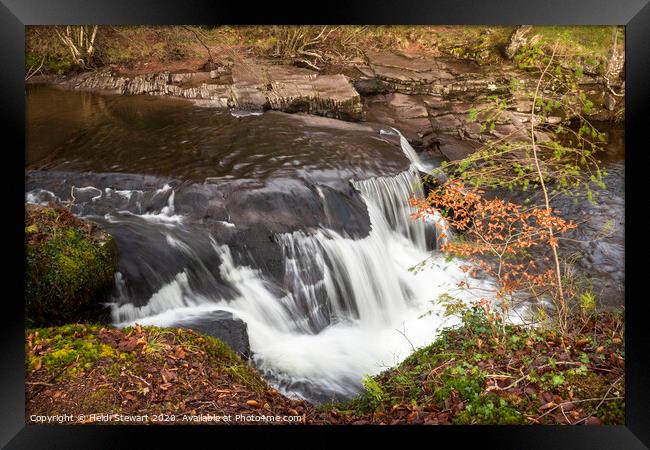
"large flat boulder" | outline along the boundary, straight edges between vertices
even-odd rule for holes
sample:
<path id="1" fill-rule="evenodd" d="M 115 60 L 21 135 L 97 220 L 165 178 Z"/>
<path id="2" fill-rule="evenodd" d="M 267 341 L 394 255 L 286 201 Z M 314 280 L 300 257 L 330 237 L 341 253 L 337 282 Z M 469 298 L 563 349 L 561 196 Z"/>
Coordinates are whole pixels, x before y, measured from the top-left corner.
<path id="1" fill-rule="evenodd" d="M 246 323 L 229 312 L 220 310 L 216 310 L 195 317 L 185 318 L 170 327 L 190 329 L 216 338 L 227 344 L 236 352 L 246 357 L 251 355 L 250 346 Z"/>

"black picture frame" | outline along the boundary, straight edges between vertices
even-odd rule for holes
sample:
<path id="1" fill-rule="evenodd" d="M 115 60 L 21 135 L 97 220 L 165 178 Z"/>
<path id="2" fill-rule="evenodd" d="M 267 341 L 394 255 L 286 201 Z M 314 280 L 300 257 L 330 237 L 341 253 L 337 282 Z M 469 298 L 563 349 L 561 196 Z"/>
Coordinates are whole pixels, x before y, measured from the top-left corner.
<path id="1" fill-rule="evenodd" d="M 24 245 L 20 237 L 24 227 L 24 131 L 25 108 L 24 65 L 24 34 L 26 25 L 73 24 L 371 24 L 451 24 L 626 25 L 626 194 L 625 233 L 626 257 L 626 426 L 605 426 L 357 427 L 353 431 L 372 434 L 382 440 L 390 433 L 411 442 L 414 437 L 427 440 L 429 445 L 443 445 L 440 436 L 459 443 L 471 438 L 484 448 L 552 449 L 641 449 L 650 447 L 650 374 L 648 367 L 650 336 L 644 329 L 644 276 L 644 264 L 632 263 L 644 254 L 644 200 L 643 172 L 648 152 L 642 144 L 649 117 L 646 103 L 650 98 L 650 0 L 539 0 L 528 3 L 515 0 L 379 1 L 343 1 L 280 3 L 223 2 L 188 0 L 181 2 L 169 0 L 149 1 L 119 0 L 0 0 L 2 122 L 13 142 L 3 149 L 4 222 L 8 229 L 3 240 L 6 266 L 10 271 L 3 279 L 12 289 L 4 292 L 0 377 L 0 444 L 9 448 L 99 448 L 131 447 L 160 435 L 199 433 L 206 437 L 207 427 L 25 425 L 24 363 Z M 209 427 L 212 431 L 247 440 L 270 435 L 317 434 L 318 438 L 286 445 L 311 445 L 331 436 L 332 441 L 341 441 L 351 430 L 347 427 L 254 427 Z M 641 216 L 635 221 L 633 206 Z"/>

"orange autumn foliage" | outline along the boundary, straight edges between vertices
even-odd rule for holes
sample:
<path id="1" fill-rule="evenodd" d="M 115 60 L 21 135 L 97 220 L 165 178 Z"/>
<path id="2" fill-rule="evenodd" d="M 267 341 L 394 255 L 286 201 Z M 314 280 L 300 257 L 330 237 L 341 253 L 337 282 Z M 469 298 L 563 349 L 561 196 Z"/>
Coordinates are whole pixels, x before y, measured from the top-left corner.
<path id="1" fill-rule="evenodd" d="M 411 197 L 410 203 L 416 210 L 414 218 L 423 218 L 439 211 L 445 216 L 448 223 L 464 235 L 461 239 L 443 240 L 440 247 L 442 251 L 467 260 L 469 264 L 464 265 L 462 269 L 474 276 L 480 271 L 495 278 L 498 283 L 498 296 L 503 297 L 522 289 L 557 288 L 553 267 L 540 263 L 539 258 L 549 246 L 558 246 L 557 236 L 577 227 L 572 221 L 567 221 L 545 208 L 523 206 L 497 198 L 487 199 L 483 197 L 484 191 L 466 186 L 459 180 L 450 180 L 439 189 L 431 191 L 426 198 Z M 445 237 L 449 233 L 441 232 L 438 237 Z"/>

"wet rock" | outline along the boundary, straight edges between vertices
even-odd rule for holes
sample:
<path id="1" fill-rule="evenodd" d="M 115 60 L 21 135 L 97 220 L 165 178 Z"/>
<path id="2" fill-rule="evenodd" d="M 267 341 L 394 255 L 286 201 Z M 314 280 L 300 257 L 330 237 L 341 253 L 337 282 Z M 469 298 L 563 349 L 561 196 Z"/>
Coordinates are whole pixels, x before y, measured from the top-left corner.
<path id="1" fill-rule="evenodd" d="M 451 161 L 463 159 L 476 151 L 480 146 L 480 144 L 472 141 L 464 140 L 460 138 L 452 136 L 443 135 L 438 137 L 439 147 L 440 152 Z"/>
<path id="2" fill-rule="evenodd" d="M 227 207 L 231 221 L 241 226 L 248 227 L 262 223 L 270 233 L 283 233 L 311 227 L 316 228 L 325 223 L 330 223 L 337 232 L 344 232 L 352 236 L 366 236 L 370 228 L 366 208 L 351 187 L 341 190 L 328 189 L 326 186 L 318 187 L 296 180 L 283 179 L 270 181 L 264 186 L 255 187 L 245 183 L 239 184 L 231 190 L 227 197 Z"/>
<path id="3" fill-rule="evenodd" d="M 217 310 L 195 317 L 183 319 L 182 321 L 172 324 L 171 327 L 186 328 L 214 337 L 229 345 L 235 351 L 246 357 L 250 357 L 251 353 L 246 323 L 229 312 L 225 311 Z"/>

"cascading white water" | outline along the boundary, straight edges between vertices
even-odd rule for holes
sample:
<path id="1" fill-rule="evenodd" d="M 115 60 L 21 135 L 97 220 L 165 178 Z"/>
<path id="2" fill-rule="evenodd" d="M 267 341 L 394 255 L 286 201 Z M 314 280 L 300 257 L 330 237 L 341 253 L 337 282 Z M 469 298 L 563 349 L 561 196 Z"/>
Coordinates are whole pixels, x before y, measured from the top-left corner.
<path id="1" fill-rule="evenodd" d="M 259 270 L 235 264 L 228 247 L 212 241 L 214 250 L 220 257 L 220 276 L 238 292 L 234 299 L 210 298 L 193 293 L 183 273 L 153 296 L 146 306 L 113 305 L 113 318 L 120 325 L 137 323 L 167 326 L 211 310 L 227 310 L 247 323 L 251 348 L 256 366 L 287 394 L 305 394 L 313 400 L 324 399 L 329 396 L 347 397 L 359 392 L 363 375 L 376 373 L 399 362 L 416 347 L 432 342 L 443 325 L 453 323 L 456 319 L 442 317 L 436 299 L 445 292 L 459 297 L 468 296 L 457 289 L 457 283 L 467 275 L 455 264 L 440 255 L 427 251 L 427 233 L 441 217 L 432 217 L 428 223 L 413 221 L 408 203 L 409 196 L 422 193 L 416 169 L 412 169 L 395 177 L 352 182 L 366 203 L 372 229 L 367 237 L 354 240 L 323 227 L 310 235 L 300 232 L 276 236 L 285 256 L 285 295 L 279 296 Z M 427 266 L 416 273 L 408 269 L 427 259 Z"/>
<path id="2" fill-rule="evenodd" d="M 403 235 L 413 242 L 417 248 L 427 250 L 426 233 L 426 224 L 421 220 L 414 220 L 412 216 L 415 210 L 409 206 L 408 200 L 411 195 L 423 196 L 422 184 L 413 165 L 409 170 L 401 173 L 395 177 L 382 177 L 352 182 L 355 188 L 364 197 L 366 204 L 378 209 L 391 229 Z"/>

